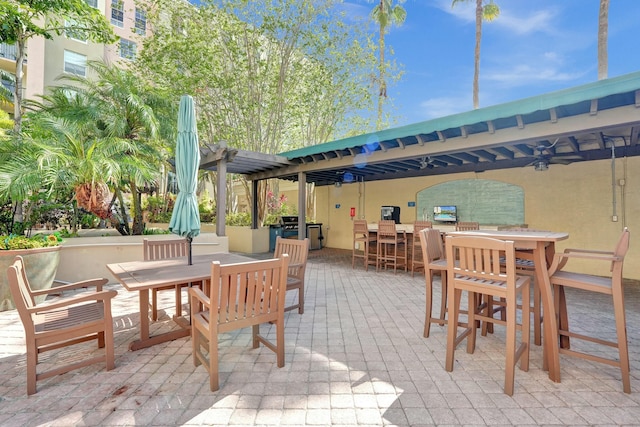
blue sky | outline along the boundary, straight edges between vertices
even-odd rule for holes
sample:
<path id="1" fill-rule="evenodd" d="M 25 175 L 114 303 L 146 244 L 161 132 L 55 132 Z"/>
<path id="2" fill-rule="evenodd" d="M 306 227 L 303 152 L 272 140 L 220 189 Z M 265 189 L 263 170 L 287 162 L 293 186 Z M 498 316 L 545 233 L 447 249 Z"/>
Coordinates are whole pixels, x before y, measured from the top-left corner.
<path id="1" fill-rule="evenodd" d="M 597 37 L 599 0 L 494 0 L 500 6 L 501 14 L 494 22 L 483 22 L 480 73 L 480 108 L 485 107 L 597 81 Z M 471 110 L 475 30 L 474 1 L 451 8 L 451 0 L 406 0 L 403 6 L 407 12 L 407 19 L 402 27 L 392 27 L 385 40 L 393 47 L 395 60 L 402 65 L 404 72 L 402 80 L 387 91 L 397 108 L 398 121 L 395 125 L 403 125 Z M 608 77 L 615 77 L 640 70 L 640 59 L 637 30 L 640 19 L 640 0 L 611 0 L 609 10 Z M 367 16 L 375 4 L 369 0 L 350 0 L 344 6 L 348 13 L 357 16 Z"/>

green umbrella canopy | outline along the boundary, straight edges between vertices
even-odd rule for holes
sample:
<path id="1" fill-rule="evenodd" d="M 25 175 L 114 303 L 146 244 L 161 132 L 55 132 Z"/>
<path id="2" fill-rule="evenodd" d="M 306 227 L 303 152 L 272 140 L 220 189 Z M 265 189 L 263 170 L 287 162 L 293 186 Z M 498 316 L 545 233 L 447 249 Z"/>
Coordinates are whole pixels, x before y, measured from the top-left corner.
<path id="1" fill-rule="evenodd" d="M 179 190 L 168 229 L 175 234 L 186 237 L 189 242 L 189 262 L 191 259 L 191 239 L 200 234 L 200 219 L 197 199 L 196 195 L 198 170 L 200 162 L 200 157 L 194 101 L 191 96 L 183 95 L 180 101 L 178 120 L 178 132 L 175 161 L 176 176 Z"/>

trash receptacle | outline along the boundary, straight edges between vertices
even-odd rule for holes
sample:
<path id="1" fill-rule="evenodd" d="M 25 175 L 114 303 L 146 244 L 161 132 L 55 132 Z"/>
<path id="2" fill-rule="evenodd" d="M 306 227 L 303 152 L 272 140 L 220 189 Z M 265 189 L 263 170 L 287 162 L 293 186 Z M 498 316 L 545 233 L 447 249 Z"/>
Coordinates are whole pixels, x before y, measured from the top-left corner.
<path id="1" fill-rule="evenodd" d="M 270 253 L 275 251 L 276 240 L 277 236 L 282 236 L 282 226 L 279 224 L 273 224 L 269 226 L 269 249 Z"/>
<path id="2" fill-rule="evenodd" d="M 321 224 L 307 224 L 307 236 L 309 239 L 309 246 L 310 250 L 322 249 L 322 242 L 323 236 L 322 238 Z"/>

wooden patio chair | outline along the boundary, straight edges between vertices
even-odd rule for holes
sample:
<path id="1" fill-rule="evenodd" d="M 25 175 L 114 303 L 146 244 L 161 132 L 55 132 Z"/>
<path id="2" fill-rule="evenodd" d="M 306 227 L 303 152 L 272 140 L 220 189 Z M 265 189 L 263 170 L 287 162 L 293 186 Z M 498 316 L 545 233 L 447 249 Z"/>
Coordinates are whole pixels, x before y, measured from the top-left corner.
<path id="1" fill-rule="evenodd" d="M 477 222 L 457 222 L 455 227 L 455 231 L 462 231 L 479 230 L 479 223 Z"/>
<path id="2" fill-rule="evenodd" d="M 118 294 L 115 290 L 102 290 L 103 285 L 107 284 L 107 279 L 94 279 L 41 290 L 33 291 L 26 276 L 23 258 L 18 255 L 7 270 L 9 285 L 14 302 L 25 330 L 27 355 L 27 395 L 36 394 L 36 382 L 96 363 L 105 363 L 107 371 L 114 368 L 113 322 L 111 312 L 111 299 Z M 71 362 L 38 373 L 37 367 L 40 353 L 84 342 L 97 339 L 99 349 L 104 347 L 104 354 Z M 74 295 L 36 304 L 34 297 L 95 286 L 95 291 L 80 292 Z"/>
<path id="3" fill-rule="evenodd" d="M 630 371 L 624 299 L 623 278 L 623 265 L 625 256 L 628 250 L 630 233 L 626 226 L 619 239 L 614 251 L 607 251 L 576 249 L 565 249 L 564 253 L 555 254 L 554 261 L 550 270 L 550 282 L 554 288 L 555 304 L 559 321 L 559 333 L 561 340 L 577 339 L 618 349 L 618 360 L 607 358 L 597 354 L 590 354 L 583 350 L 571 349 L 568 342 L 565 347 L 561 346 L 559 350 L 560 354 L 565 354 L 610 365 L 620 368 L 624 393 L 630 393 Z M 574 332 L 569 330 L 564 288 L 571 288 L 608 295 L 612 296 L 613 306 L 613 317 L 615 321 L 617 341 L 607 340 Z M 604 277 L 581 273 L 563 271 L 569 259 L 581 259 L 592 263 L 605 262 L 610 263 L 611 277 Z M 598 317 L 602 320 L 611 318 L 607 312 Z"/>
<path id="4" fill-rule="evenodd" d="M 473 353 L 475 349 L 476 335 L 476 319 L 485 322 L 501 324 L 506 326 L 506 358 L 504 392 L 510 396 L 514 392 L 515 366 L 520 359 L 520 370 L 527 371 L 529 367 L 530 335 L 529 295 L 530 277 L 516 275 L 514 242 L 483 237 L 449 236 L 446 239 L 446 255 L 448 262 L 448 320 L 446 362 L 446 370 L 452 372 L 454 363 L 455 349 L 460 342 L 467 337 L 467 353 Z M 506 321 L 494 318 L 489 306 L 485 306 L 481 311 L 477 311 L 476 294 L 489 295 L 498 299 L 503 298 L 506 305 Z M 462 290 L 468 292 L 468 322 L 462 334 L 458 335 L 457 330 Z M 517 321 L 518 294 L 521 295 L 522 307 L 526 307 L 519 325 Z M 521 330 L 521 343 L 517 345 L 516 330 Z M 506 260 L 503 265 L 502 259 Z"/>
<path id="5" fill-rule="evenodd" d="M 298 303 L 286 307 L 284 311 L 289 311 L 297 308 L 300 315 L 304 313 L 304 290 L 305 274 L 310 242 L 307 237 L 303 240 L 293 239 L 287 239 L 277 236 L 276 240 L 276 244 L 274 252 L 274 258 L 279 258 L 286 253 L 289 257 L 287 284 L 287 291 L 298 290 Z"/>
<path id="6" fill-rule="evenodd" d="M 187 240 L 183 238 L 166 240 L 150 240 L 145 238 L 143 241 L 144 261 L 160 260 L 174 258 L 188 257 L 188 244 Z M 188 283 L 161 287 L 151 289 L 151 301 L 149 307 L 151 311 L 151 318 L 154 322 L 158 319 L 158 292 L 165 290 L 172 290 L 175 292 L 176 310 L 176 317 L 182 316 L 182 288 L 188 286 Z"/>
<path id="7" fill-rule="evenodd" d="M 378 222 L 377 241 L 376 266 L 376 271 L 383 267 L 387 269 L 389 265 L 393 265 L 395 275 L 398 266 L 404 266 L 405 273 L 407 270 L 407 241 L 405 232 L 398 232 L 395 221 L 391 220 L 382 220 Z"/>
<path id="8" fill-rule="evenodd" d="M 368 229 L 368 224 L 366 220 L 355 219 L 353 223 L 353 235 L 352 258 L 352 270 L 355 266 L 356 258 L 363 258 L 363 263 L 366 271 L 368 271 L 368 265 L 376 265 L 375 253 L 371 250 L 375 248 L 377 237 L 376 233 L 370 233 Z M 355 249 L 357 244 L 360 249 Z"/>
<path id="9" fill-rule="evenodd" d="M 195 366 L 202 364 L 209 373 L 211 391 L 219 390 L 218 353 L 218 334 L 252 326 L 253 348 L 258 348 L 261 343 L 276 353 L 278 367 L 284 367 L 284 310 L 288 264 L 289 258 L 285 253 L 281 258 L 232 264 L 222 266 L 217 261 L 212 263 L 211 284 L 211 295 L 207 296 L 200 288 L 189 288 L 192 325 L 192 337 L 193 359 Z M 260 334 L 259 324 L 272 322 L 276 329 L 276 343 L 274 344 Z"/>
<path id="10" fill-rule="evenodd" d="M 419 270 L 425 270 L 424 259 L 422 255 L 421 244 L 419 233 L 422 229 L 428 228 L 432 228 L 432 221 L 415 221 L 413 225 L 413 232 L 411 236 L 411 266 L 412 278 L 415 272 Z"/>

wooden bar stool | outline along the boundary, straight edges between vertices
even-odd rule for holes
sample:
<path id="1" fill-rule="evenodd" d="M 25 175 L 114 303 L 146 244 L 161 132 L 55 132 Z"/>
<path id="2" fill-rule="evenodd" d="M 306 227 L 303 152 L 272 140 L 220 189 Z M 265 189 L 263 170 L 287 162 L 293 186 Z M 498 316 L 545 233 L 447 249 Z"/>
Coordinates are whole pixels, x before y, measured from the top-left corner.
<path id="1" fill-rule="evenodd" d="M 425 264 L 424 259 L 422 254 L 420 236 L 420 231 L 426 228 L 432 228 L 432 221 L 415 221 L 413 225 L 413 233 L 411 237 L 411 266 L 412 278 L 417 270 L 421 270 L 425 271 Z"/>
<path id="2" fill-rule="evenodd" d="M 515 367 L 520 360 L 520 369 L 528 372 L 530 345 L 530 317 L 529 313 L 530 299 L 530 277 L 516 275 L 514 242 L 484 237 L 467 236 L 455 237 L 449 235 L 446 239 L 446 255 L 448 262 L 448 320 L 446 360 L 445 368 L 449 372 L 453 371 L 456 346 L 466 338 L 467 342 L 467 352 L 471 354 L 475 351 L 476 333 L 476 319 L 506 326 L 506 357 L 504 393 L 512 396 L 514 389 Z M 506 320 L 494 319 L 488 306 L 479 311 L 475 303 L 477 294 L 488 295 L 498 299 L 504 299 L 506 306 Z M 460 335 L 457 330 L 462 290 L 468 292 L 468 324 Z M 524 311 L 521 317 L 521 323 L 517 322 L 518 294 L 520 294 Z M 520 344 L 517 343 L 517 330 L 521 331 Z"/>
<path id="3" fill-rule="evenodd" d="M 610 365 L 620 369 L 624 393 L 631 393 L 630 378 L 630 368 L 624 298 L 623 277 L 623 265 L 625 256 L 628 250 L 630 234 L 625 226 L 614 251 L 603 251 L 579 249 L 565 249 L 564 253 L 555 254 L 554 260 L 550 270 L 550 281 L 554 289 L 556 313 L 559 317 L 559 337 L 566 344 L 559 348 L 560 353 Z M 578 289 L 585 292 L 594 292 L 611 296 L 613 312 L 608 315 L 604 312 L 600 317 L 603 322 L 613 317 L 615 325 L 617 341 L 590 336 L 569 330 L 564 287 Z M 610 263 L 611 277 L 604 277 L 574 272 L 565 271 L 564 267 L 569 259 L 581 259 L 593 263 L 601 262 Z M 571 349 L 569 339 L 575 339 L 618 349 L 618 359 L 605 357 L 594 351 L 587 353 L 587 349 Z"/>
<path id="4" fill-rule="evenodd" d="M 368 269 L 368 265 L 376 265 L 376 254 L 371 250 L 376 248 L 376 239 L 377 237 L 375 233 L 370 233 L 368 229 L 368 224 L 366 220 L 362 219 L 363 220 L 354 219 L 353 232 L 352 261 L 352 270 L 355 266 L 355 262 L 356 258 L 363 258 L 363 263 L 366 271 Z M 358 245 L 359 249 L 356 249 L 356 245 Z"/>
<path id="5" fill-rule="evenodd" d="M 479 223 L 477 222 L 457 222 L 456 225 L 456 231 L 462 231 L 479 230 Z"/>
<path id="6" fill-rule="evenodd" d="M 404 266 L 405 273 L 407 270 L 407 248 L 406 233 L 403 231 L 397 231 L 395 221 L 391 220 L 382 220 L 378 222 L 377 244 L 376 265 L 376 271 L 383 267 L 386 269 L 392 264 L 395 274 L 398 266 Z"/>

